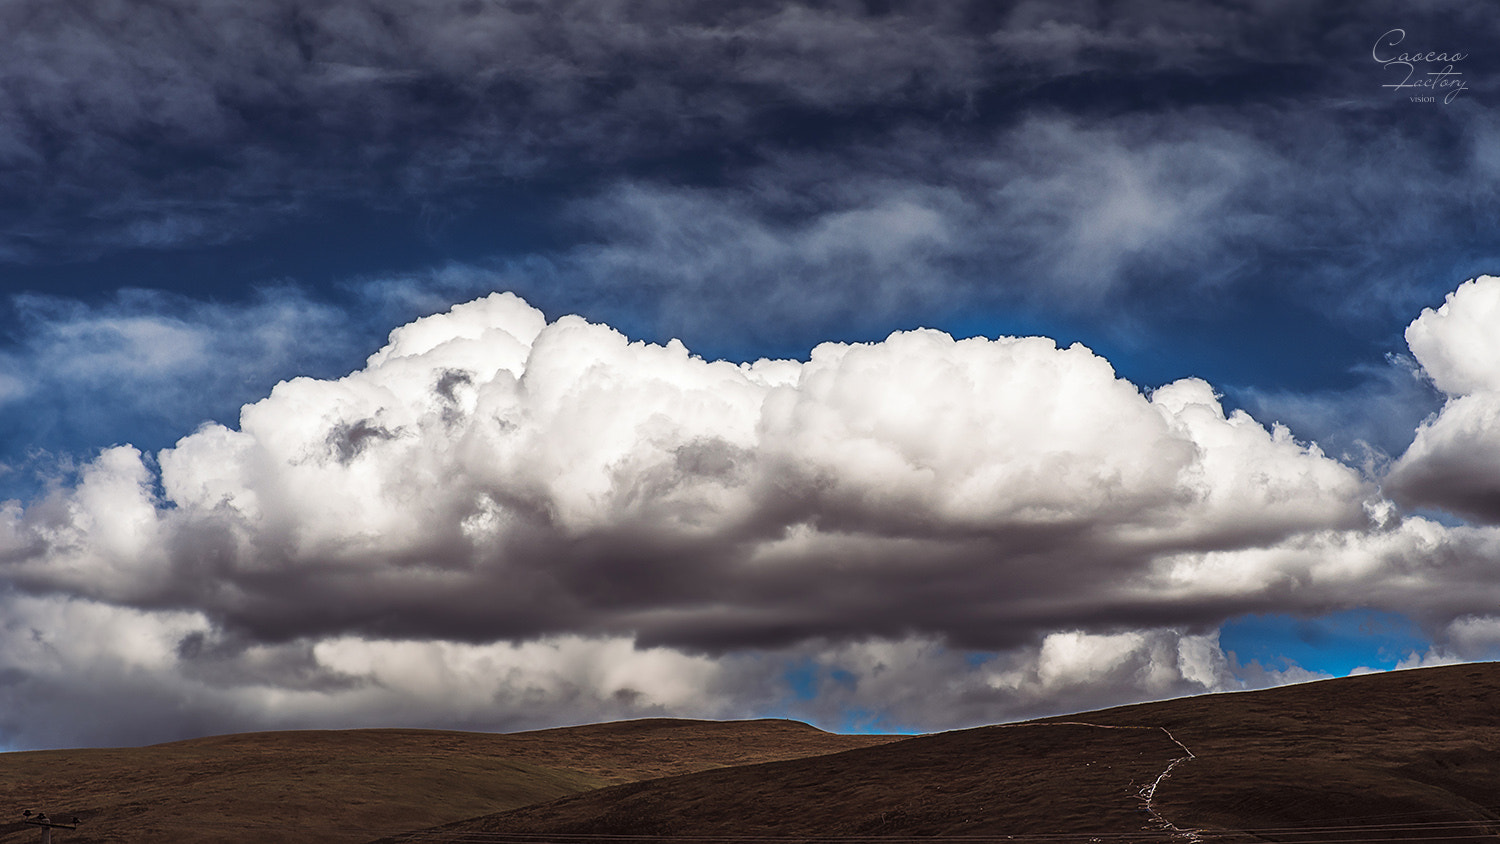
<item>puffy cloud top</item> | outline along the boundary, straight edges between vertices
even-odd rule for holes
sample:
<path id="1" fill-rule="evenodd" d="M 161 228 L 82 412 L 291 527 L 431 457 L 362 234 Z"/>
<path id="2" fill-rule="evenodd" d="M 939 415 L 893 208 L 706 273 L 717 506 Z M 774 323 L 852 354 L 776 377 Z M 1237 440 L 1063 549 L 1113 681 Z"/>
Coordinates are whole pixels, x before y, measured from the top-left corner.
<path id="1" fill-rule="evenodd" d="M 1465 283 L 1447 296 L 1444 304 L 1435 310 L 1428 308 L 1406 329 L 1405 337 L 1413 353 L 1440 390 L 1455 397 L 1482 391 L 1500 391 L 1500 277 L 1481 276 Z"/>

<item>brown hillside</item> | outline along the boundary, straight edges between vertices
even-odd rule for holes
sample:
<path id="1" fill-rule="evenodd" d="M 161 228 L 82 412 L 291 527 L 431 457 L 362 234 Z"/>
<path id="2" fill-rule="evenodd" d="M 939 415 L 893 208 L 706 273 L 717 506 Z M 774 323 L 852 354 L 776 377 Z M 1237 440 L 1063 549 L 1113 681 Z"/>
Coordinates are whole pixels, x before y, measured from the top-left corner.
<path id="1" fill-rule="evenodd" d="M 796 840 L 858 836 L 1082 836 L 1074 841 L 1191 840 L 1182 830 L 1198 829 L 1201 841 L 1471 841 L 1500 832 L 1500 666 L 1488 663 L 1369 675 L 1254 692 L 1194 697 L 1021 724 L 952 732 L 826 756 L 698 773 L 604 789 L 422 832 L 421 840 L 543 840 L 565 844 L 604 834 L 678 839 L 771 836 Z M 1180 758 L 1159 785 L 1148 813 L 1141 794 Z"/>
<path id="2" fill-rule="evenodd" d="M 832 752 L 889 740 L 878 736 L 838 736 L 797 722 L 774 720 L 725 722 L 654 719 L 509 734 L 493 734 L 399 729 L 254 733 L 206 738 L 140 748 L 44 751 L 0 754 L 0 807 L 7 807 L 0 826 L 0 843 L 37 841 L 39 829 L 22 824 L 21 809 L 45 810 L 55 817 L 79 816 L 85 822 L 75 831 L 58 831 L 56 844 L 152 841 L 203 842 L 364 841 L 377 836 L 547 800 L 611 784 L 732 765 Z"/>
<path id="3" fill-rule="evenodd" d="M 1185 699 L 1106 710 L 1088 716 L 1101 723 L 1132 724 L 1150 722 L 1167 727 L 1198 756 L 1179 767 L 1160 793 L 1161 811 L 1181 826 L 1255 831 L 1254 840 L 1290 841 L 1419 838 L 1467 841 L 1500 833 L 1500 664 L 1486 663 L 1367 675 L 1247 693 Z"/>

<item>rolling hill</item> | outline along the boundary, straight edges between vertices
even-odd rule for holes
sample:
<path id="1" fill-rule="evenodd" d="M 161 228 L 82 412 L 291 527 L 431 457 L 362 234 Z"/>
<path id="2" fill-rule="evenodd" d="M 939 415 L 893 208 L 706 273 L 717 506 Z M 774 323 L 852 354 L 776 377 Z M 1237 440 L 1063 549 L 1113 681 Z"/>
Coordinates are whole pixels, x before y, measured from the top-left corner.
<path id="1" fill-rule="evenodd" d="M 1199 841 L 1471 841 L 1500 835 L 1500 665 L 1484 663 L 1367 675 L 1258 691 L 1184 698 L 1039 721 L 950 732 L 821 756 L 714 770 L 609 787 L 384 840 L 389 841 L 544 841 L 566 844 L 625 834 L 651 840 L 717 840 L 751 837 L 797 840 L 954 836 L 1058 842 Z"/>
<path id="2" fill-rule="evenodd" d="M 241 842 L 364 841 L 378 835 L 456 820 L 616 784 L 719 767 L 833 752 L 892 740 L 882 736 L 838 736 L 796 722 L 776 720 L 726 722 L 654 719 L 506 734 L 393 729 L 253 733 L 196 739 L 147 747 L 3 753 L 0 759 L 0 842 L 36 842 L 39 830 L 22 822 L 22 809 L 43 810 L 60 819 L 77 815 L 84 821 L 76 831 L 58 831 L 56 842 Z"/>
<path id="3" fill-rule="evenodd" d="M 146 747 L 0 754 L 0 792 L 14 813 L 0 827 L 0 843 L 37 840 L 37 829 L 21 824 L 22 807 L 82 817 L 81 827 L 56 836 L 58 844 L 98 842 L 493 841 L 593 844 L 609 840 L 727 841 L 902 840 L 937 837 L 1057 844 L 1129 844 L 1136 841 L 1315 842 L 1470 841 L 1500 835 L 1500 664 L 1477 664 L 1368 675 L 1259 691 L 1176 699 L 1063 717 L 920 736 L 836 736 L 790 721 L 715 722 L 654 719 L 500 735 L 416 730 L 366 730 L 263 733 L 213 737 Z"/>

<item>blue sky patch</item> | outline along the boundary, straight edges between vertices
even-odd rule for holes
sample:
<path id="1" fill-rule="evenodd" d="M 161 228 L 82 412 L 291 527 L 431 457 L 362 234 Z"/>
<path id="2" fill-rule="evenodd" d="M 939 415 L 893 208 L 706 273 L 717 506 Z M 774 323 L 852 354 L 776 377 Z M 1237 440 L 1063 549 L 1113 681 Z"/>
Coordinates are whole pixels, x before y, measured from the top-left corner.
<path id="1" fill-rule="evenodd" d="M 1296 665 L 1308 670 L 1343 677 L 1356 668 L 1389 669 L 1412 654 L 1424 654 L 1432 644 L 1410 619 L 1399 613 L 1366 609 L 1355 609 L 1312 618 L 1303 618 L 1286 614 L 1262 614 L 1241 616 L 1225 623 L 1220 630 L 1220 645 L 1227 654 L 1232 654 L 1241 665 L 1255 661 L 1268 668 L 1281 669 Z"/>

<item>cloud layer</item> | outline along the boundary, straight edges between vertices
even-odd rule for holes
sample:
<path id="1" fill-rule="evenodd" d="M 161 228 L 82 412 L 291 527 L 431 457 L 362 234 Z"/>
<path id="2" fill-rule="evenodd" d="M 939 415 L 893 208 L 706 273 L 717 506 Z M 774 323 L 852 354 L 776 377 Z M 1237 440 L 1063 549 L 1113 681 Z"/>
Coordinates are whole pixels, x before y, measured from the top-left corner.
<path id="1" fill-rule="evenodd" d="M 404 325 L 359 369 L 338 380 L 292 379 L 241 410 L 237 427 L 209 423 L 153 456 L 128 445 L 108 449 L 38 501 L 5 504 L 0 538 L 6 617 L 0 683 L 13 744 L 132 740 L 213 729 L 392 721 L 469 726 L 513 726 L 651 713 L 718 715 L 793 712 L 834 724 L 862 711 L 874 722 L 929 729 L 1080 706 L 1277 680 L 1228 661 L 1211 631 L 1234 614 L 1376 607 L 1412 614 L 1438 642 L 1429 660 L 1482 652 L 1500 584 L 1490 571 L 1500 534 L 1401 514 L 1382 488 L 1409 506 L 1453 509 L 1482 518 L 1500 475 L 1487 456 L 1500 450 L 1471 419 L 1493 396 L 1500 356 L 1484 345 L 1500 279 L 1478 278 L 1411 325 L 1412 352 L 1451 399 L 1384 479 L 1373 480 L 1277 427 L 1225 409 L 1209 384 L 1191 378 L 1143 391 L 1090 350 L 1037 337 L 961 338 L 930 330 L 899 332 L 876 344 L 823 343 L 805 360 L 707 361 L 676 342 L 652 345 L 570 315 L 552 321 L 513 294 L 495 294 Z M 129 702 L 105 723 L 61 725 L 30 699 L 88 711 L 107 694 Z M 1458 449 L 1471 456 L 1455 484 L 1454 456 Z"/>

